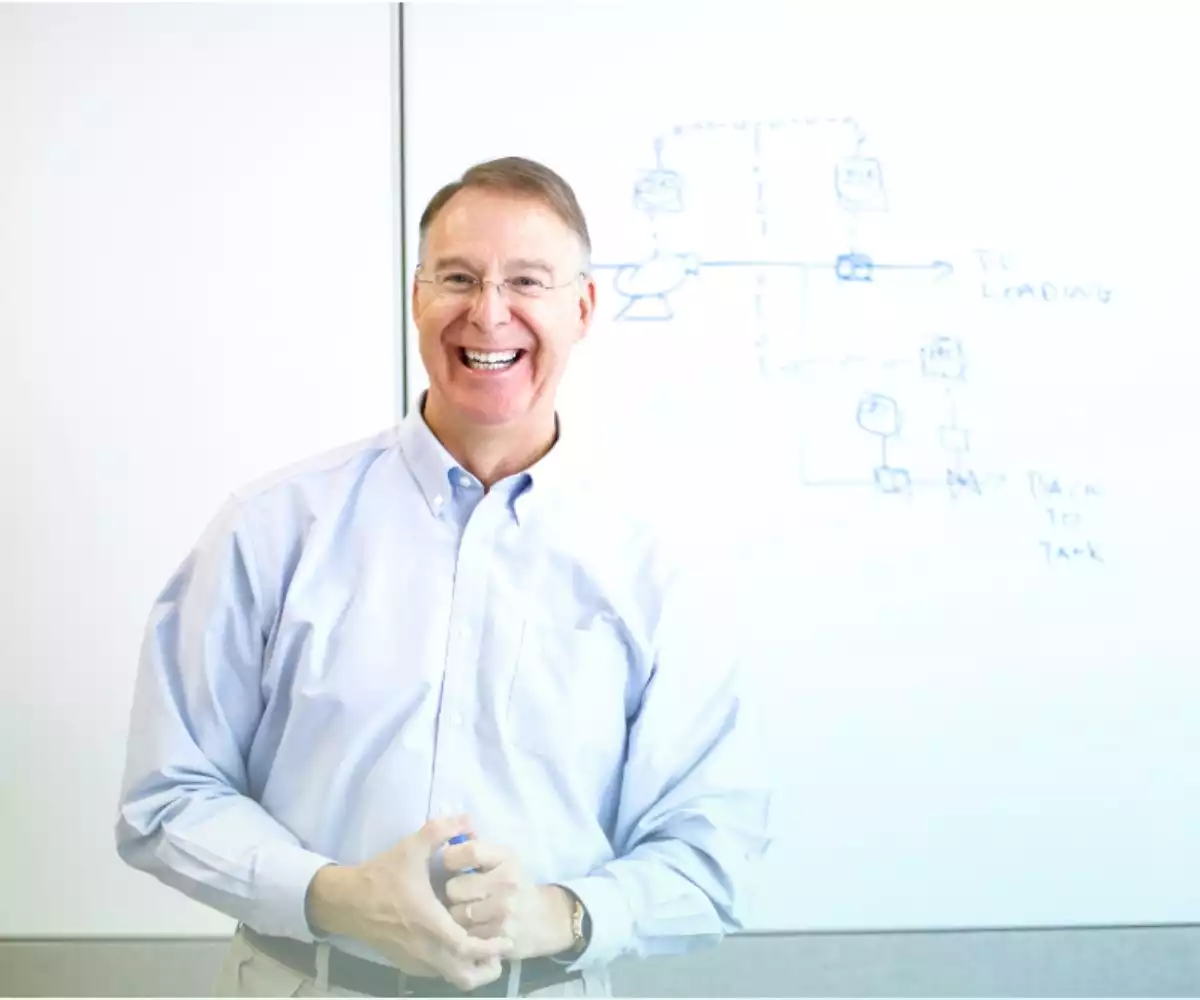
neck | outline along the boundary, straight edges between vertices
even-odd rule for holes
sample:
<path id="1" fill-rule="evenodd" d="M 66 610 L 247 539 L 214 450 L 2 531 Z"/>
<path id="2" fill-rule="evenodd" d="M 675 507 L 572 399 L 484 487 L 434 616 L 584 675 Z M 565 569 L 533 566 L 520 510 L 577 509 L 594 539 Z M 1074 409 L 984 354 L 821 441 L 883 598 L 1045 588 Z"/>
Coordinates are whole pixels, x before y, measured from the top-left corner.
<path id="1" fill-rule="evenodd" d="M 553 408 L 546 413 L 530 413 L 526 419 L 514 423 L 493 427 L 481 426 L 465 421 L 443 406 L 436 395 L 428 393 L 421 413 L 430 430 L 457 462 L 479 479 L 487 490 L 500 480 L 529 468 L 548 452 L 555 442 L 557 426 Z"/>

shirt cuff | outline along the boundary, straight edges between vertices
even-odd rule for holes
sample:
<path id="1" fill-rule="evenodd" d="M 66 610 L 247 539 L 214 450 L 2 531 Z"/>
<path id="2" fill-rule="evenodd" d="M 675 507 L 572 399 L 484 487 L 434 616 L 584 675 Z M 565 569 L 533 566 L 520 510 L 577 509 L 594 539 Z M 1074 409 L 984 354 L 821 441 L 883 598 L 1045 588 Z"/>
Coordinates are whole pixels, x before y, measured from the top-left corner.
<path id="1" fill-rule="evenodd" d="M 585 948 L 568 967 L 569 971 L 582 971 L 589 968 L 605 966 L 633 948 L 634 924 L 623 890 L 613 878 L 601 874 L 557 883 L 563 888 L 576 895 L 586 909 L 591 926 L 590 940 Z"/>
<path id="2" fill-rule="evenodd" d="M 253 922 L 247 921 L 254 930 L 266 935 L 287 937 L 310 943 L 324 938 L 315 934 L 308 921 L 306 903 L 309 886 L 317 871 L 330 864 L 335 864 L 332 860 L 295 845 L 284 843 L 261 847 L 256 858 L 255 880 L 259 898 Z"/>

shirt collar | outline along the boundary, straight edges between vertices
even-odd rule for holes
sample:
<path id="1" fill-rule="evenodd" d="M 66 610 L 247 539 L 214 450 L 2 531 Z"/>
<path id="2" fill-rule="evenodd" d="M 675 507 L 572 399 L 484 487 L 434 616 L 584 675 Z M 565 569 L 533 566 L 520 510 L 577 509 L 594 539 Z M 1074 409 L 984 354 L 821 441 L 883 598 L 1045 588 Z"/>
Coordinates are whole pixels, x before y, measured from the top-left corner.
<path id="1" fill-rule="evenodd" d="M 406 415 L 399 429 L 399 444 L 429 508 L 434 515 L 439 517 L 452 500 L 451 476 L 460 466 L 431 431 L 424 419 L 423 414 L 426 393 L 422 392 L 417 405 Z"/>
<path id="2" fill-rule="evenodd" d="M 452 501 L 455 477 L 465 471 L 433 433 L 422 416 L 428 390 L 422 392 L 417 403 L 405 417 L 399 429 L 399 444 L 432 514 L 439 518 Z M 554 445 L 543 457 L 527 469 L 495 485 L 493 490 L 507 490 L 509 507 L 514 517 L 520 522 L 520 512 L 553 492 L 562 481 L 567 463 L 562 441 L 561 417 L 556 413 L 556 436 Z"/>

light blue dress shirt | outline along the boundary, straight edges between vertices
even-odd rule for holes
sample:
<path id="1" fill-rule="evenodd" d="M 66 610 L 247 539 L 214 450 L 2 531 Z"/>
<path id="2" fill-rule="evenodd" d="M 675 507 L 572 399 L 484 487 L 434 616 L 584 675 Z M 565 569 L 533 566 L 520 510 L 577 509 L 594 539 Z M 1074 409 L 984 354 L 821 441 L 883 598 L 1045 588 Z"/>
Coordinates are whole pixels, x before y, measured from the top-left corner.
<path id="1" fill-rule="evenodd" d="M 748 878 L 765 847 L 768 797 L 760 754 L 761 718 L 738 660 L 737 618 L 714 586 L 699 551 L 686 559 L 637 515 L 577 475 L 563 436 L 539 463 L 487 490 L 444 451 L 417 408 L 396 428 L 275 473 L 232 495 L 152 607 L 139 663 L 116 837 L 124 861 L 263 933 L 313 941 L 304 908 L 308 882 L 323 864 L 362 862 L 417 830 L 432 814 L 469 813 L 480 837 L 515 849 L 533 880 L 563 884 L 583 900 L 593 921 L 592 942 L 573 968 L 601 967 L 619 956 L 679 952 L 710 944 L 745 924 Z M 365 958 L 384 960 L 361 942 L 334 937 L 332 944 Z"/>

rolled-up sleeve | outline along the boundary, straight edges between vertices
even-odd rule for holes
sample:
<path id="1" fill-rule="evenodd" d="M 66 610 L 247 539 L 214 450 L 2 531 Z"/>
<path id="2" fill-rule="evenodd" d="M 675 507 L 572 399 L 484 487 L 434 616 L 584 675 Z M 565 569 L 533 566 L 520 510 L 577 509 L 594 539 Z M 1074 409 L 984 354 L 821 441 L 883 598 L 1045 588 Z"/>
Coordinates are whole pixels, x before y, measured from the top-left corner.
<path id="1" fill-rule="evenodd" d="M 309 851 L 251 797 L 245 759 L 263 712 L 261 676 L 269 612 L 239 500 L 231 497 L 157 597 L 147 624 L 139 658 L 115 836 L 118 855 L 130 865 L 197 900 L 264 933 L 314 940 L 305 912 L 306 892 L 314 874 L 331 860 Z"/>
<path id="2" fill-rule="evenodd" d="M 578 969 L 605 965 L 617 957 L 680 953 L 713 945 L 746 925 L 756 866 L 769 846 L 770 769 L 763 766 L 763 710 L 759 684 L 740 656 L 744 620 L 703 576 L 681 577 L 669 593 L 655 636 L 653 669 L 630 733 L 618 813 L 615 858 L 587 875 L 560 883 L 580 898 L 591 917 L 592 933 L 588 947 L 571 966 Z"/>

